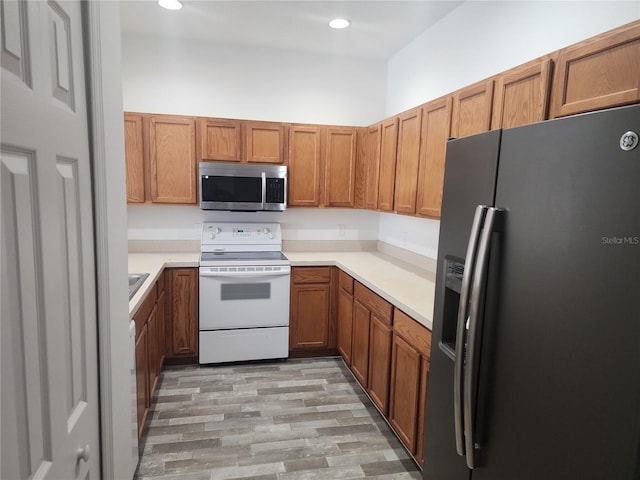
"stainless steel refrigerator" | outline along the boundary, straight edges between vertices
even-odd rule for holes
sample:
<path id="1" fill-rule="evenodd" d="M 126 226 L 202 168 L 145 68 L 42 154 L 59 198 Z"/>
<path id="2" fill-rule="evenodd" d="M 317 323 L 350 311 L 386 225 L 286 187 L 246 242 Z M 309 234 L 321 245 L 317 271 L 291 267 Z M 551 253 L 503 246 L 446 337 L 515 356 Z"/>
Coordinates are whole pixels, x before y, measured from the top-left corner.
<path id="1" fill-rule="evenodd" d="M 439 246 L 432 347 L 425 430 L 424 480 L 640 480 L 640 145 L 640 104 L 452 140 L 448 142 Z"/>

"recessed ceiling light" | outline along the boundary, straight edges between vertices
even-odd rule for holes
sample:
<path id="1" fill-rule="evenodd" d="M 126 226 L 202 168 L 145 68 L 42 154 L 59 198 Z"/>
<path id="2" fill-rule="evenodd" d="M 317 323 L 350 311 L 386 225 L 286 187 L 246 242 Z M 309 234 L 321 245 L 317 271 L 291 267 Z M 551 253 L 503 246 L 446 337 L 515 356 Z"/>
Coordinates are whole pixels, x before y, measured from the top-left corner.
<path id="1" fill-rule="evenodd" d="M 158 4 L 162 7 L 166 9 L 173 10 L 178 10 L 182 8 L 183 7 L 182 3 L 178 0 L 158 0 Z"/>
<path id="2" fill-rule="evenodd" d="M 349 20 L 341 18 L 337 18 L 330 21 L 329 24 L 330 27 L 336 29 L 343 29 L 349 27 L 351 22 Z"/>

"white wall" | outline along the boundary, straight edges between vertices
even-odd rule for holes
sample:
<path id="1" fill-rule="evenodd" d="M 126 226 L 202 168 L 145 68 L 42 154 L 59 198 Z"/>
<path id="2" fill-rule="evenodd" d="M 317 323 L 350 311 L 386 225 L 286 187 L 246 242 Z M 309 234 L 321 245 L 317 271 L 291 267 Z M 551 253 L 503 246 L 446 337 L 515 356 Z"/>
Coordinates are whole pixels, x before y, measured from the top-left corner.
<path id="1" fill-rule="evenodd" d="M 129 205 L 128 210 L 129 240 L 200 240 L 202 221 L 247 221 L 280 223 L 284 240 L 376 240 L 378 236 L 378 213 L 374 212 L 348 209 L 319 209 L 291 208 L 284 212 L 258 212 L 260 213 L 204 211 L 195 206 Z M 344 226 L 344 233 L 342 236 L 340 226 Z"/>
<path id="2" fill-rule="evenodd" d="M 640 0 L 563 2 L 553 1 L 468 1 L 426 31 L 386 62 L 338 58 L 281 51 L 214 45 L 190 41 L 171 41 L 124 35 L 123 40 L 123 89 L 125 110 L 293 122 L 366 125 L 565 46 L 640 18 Z M 336 239 L 337 224 L 347 224 L 347 238 L 376 239 L 370 228 L 378 221 L 378 239 L 432 257 L 436 256 L 439 222 L 399 215 L 354 211 L 345 220 L 341 210 L 291 210 L 273 220 L 287 223 L 284 232 L 286 239 Z M 129 206 L 129 238 L 153 238 L 157 234 L 193 236 L 200 218 L 197 207 L 133 207 Z M 163 221 L 167 231 L 148 226 L 151 217 Z M 315 221 L 325 226 L 314 229 Z"/>
<path id="3" fill-rule="evenodd" d="M 390 116 L 543 55 L 640 18 L 640 0 L 628 1 L 582 1 L 578 2 L 538 1 L 467 1 L 388 60 L 388 72 L 385 116 Z M 381 213 L 379 239 L 434 258 L 437 253 L 439 222 Z"/>
<path id="4" fill-rule="evenodd" d="M 543 55 L 640 18 L 640 0 L 626 1 L 467 1 L 389 59 L 386 100 L 386 116 L 392 115 Z"/>
<path id="5" fill-rule="evenodd" d="M 202 42 L 123 35 L 123 63 L 124 109 L 130 111 L 292 122 L 365 126 L 383 118 L 386 86 L 386 63 L 381 60 L 366 60 L 307 54 L 269 49 L 261 49 L 213 44 Z"/>

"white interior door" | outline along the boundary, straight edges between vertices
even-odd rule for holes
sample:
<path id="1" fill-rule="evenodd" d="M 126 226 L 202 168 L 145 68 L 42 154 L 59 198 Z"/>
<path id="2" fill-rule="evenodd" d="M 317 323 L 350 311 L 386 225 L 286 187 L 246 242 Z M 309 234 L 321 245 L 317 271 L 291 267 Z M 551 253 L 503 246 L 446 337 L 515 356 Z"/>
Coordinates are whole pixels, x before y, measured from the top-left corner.
<path id="1" fill-rule="evenodd" d="M 80 2 L 1 0 L 1 86 L 0 203 L 2 215 L 1 262 L 1 406 L 2 424 L 0 478 L 15 479 L 37 478 L 50 479 L 100 478 L 100 464 L 95 279 L 90 161 L 83 53 L 83 23 Z"/>

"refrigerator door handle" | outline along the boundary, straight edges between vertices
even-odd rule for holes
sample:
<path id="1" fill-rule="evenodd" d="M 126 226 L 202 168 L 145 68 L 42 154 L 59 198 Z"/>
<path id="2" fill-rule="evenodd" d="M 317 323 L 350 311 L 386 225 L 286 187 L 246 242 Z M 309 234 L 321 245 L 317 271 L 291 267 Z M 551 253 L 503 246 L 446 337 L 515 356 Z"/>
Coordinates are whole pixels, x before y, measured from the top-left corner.
<path id="1" fill-rule="evenodd" d="M 464 375 L 463 395 L 464 399 L 464 431 L 467 466 L 471 469 L 477 466 L 477 451 L 478 447 L 475 442 L 475 412 L 479 371 L 478 366 L 479 362 L 482 325 L 481 301 L 485 292 L 485 287 L 492 236 L 496 229 L 497 223 L 503 211 L 495 208 L 489 208 L 487 212 L 484 227 L 480 239 L 476 264 L 474 269 L 470 305 L 467 350 L 467 360 Z"/>
<path id="2" fill-rule="evenodd" d="M 465 267 L 461 287 L 456 328 L 455 358 L 454 371 L 454 416 L 456 447 L 457 453 L 461 456 L 465 455 L 463 404 L 463 390 L 466 338 L 470 286 L 476 260 L 476 256 L 482 224 L 488 207 L 483 205 L 477 205 L 475 212 L 465 258 Z"/>

